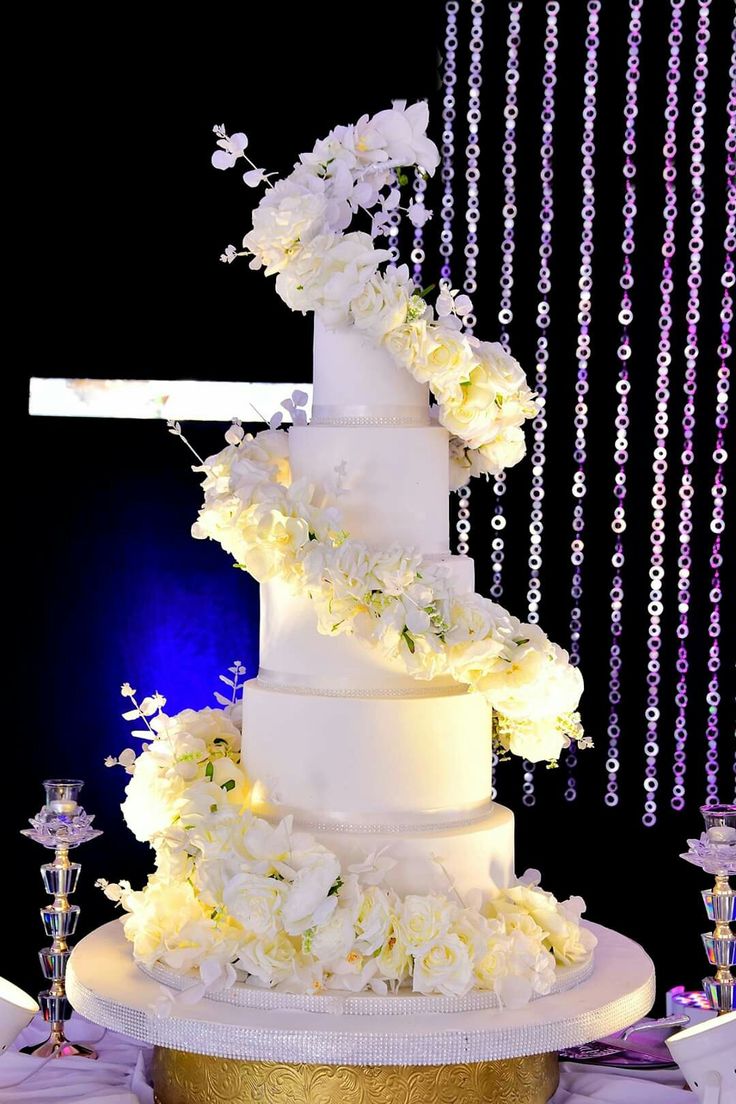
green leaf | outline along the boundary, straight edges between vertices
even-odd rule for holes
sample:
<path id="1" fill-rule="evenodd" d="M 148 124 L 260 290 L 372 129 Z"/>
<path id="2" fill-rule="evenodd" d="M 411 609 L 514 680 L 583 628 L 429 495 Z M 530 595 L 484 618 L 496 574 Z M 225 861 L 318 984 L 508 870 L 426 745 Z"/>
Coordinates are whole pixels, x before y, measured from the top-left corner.
<path id="1" fill-rule="evenodd" d="M 213 778 L 214 770 L 214 766 L 211 761 L 207 763 L 205 771 L 205 776 L 210 782 Z"/>
<path id="2" fill-rule="evenodd" d="M 328 896 L 334 895 L 338 894 L 344 883 L 342 877 L 338 876 L 335 882 L 330 889 L 328 893 Z"/>
<path id="3" fill-rule="evenodd" d="M 210 807 L 210 811 L 211 813 L 215 813 L 219 810 L 217 804 L 212 804 Z"/>
<path id="4" fill-rule="evenodd" d="M 407 627 L 405 627 L 401 635 L 405 642 L 408 649 L 411 654 L 415 654 L 415 643 Z"/>
<path id="5" fill-rule="evenodd" d="M 399 172 L 397 178 L 400 186 L 404 186 L 408 184 L 408 177 L 404 172 Z"/>
<path id="6" fill-rule="evenodd" d="M 221 785 L 221 789 L 227 792 L 232 791 L 235 787 L 235 780 L 231 779 Z"/>

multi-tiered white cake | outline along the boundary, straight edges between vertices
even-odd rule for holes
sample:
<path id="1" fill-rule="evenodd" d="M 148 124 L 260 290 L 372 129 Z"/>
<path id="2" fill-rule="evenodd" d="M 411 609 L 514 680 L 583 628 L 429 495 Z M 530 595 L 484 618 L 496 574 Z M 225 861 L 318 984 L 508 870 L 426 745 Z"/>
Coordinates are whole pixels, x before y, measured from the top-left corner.
<path id="1" fill-rule="evenodd" d="M 115 759 L 133 775 L 123 809 L 133 832 L 156 850 L 156 870 L 143 890 L 104 885 L 126 908 L 125 931 L 142 966 L 188 978 L 196 970 L 207 992 L 239 985 L 252 1003 L 265 988 L 310 1000 L 327 990 L 366 992 L 393 1000 L 407 987 L 424 996 L 518 1005 L 561 986 L 556 967 L 586 969 L 594 939 L 580 924 L 581 900 L 559 903 L 529 878 L 515 882 L 513 814 L 491 800 L 493 750 L 554 762 L 562 748 L 582 735 L 576 709 L 583 683 L 562 648 L 474 590 L 472 560 L 449 555 L 448 492 L 474 476 L 499 472 L 524 456 L 523 423 L 539 409 L 521 368 L 502 345 L 477 341 L 466 324 L 473 304 L 444 282 L 432 307 L 405 267 L 380 267 L 389 257 L 366 232 L 346 232 L 353 215 L 372 211 L 372 233 L 379 236 L 400 204 L 401 165 L 432 173 L 440 158 L 426 133 L 426 105 L 396 108 L 334 131 L 300 159 L 290 176 L 267 188 L 243 243 L 252 265 L 276 276 L 276 290 L 292 309 L 315 313 L 312 423 L 307 426 L 300 392 L 283 403 L 295 422 L 286 433 L 278 416 L 254 438 L 235 420 L 219 453 L 199 462 L 205 499 L 192 533 L 216 541 L 261 583 L 260 674 L 245 685 L 241 716 L 239 660 L 223 678 L 232 695 L 216 695 L 222 708 L 164 714 L 160 695 L 139 701 L 127 683 L 128 718 L 146 724 L 147 747 Z M 248 139 L 218 129 L 217 168 L 232 167 L 243 154 Z M 429 213 L 412 201 L 406 215 L 420 226 Z M 245 175 L 249 184 L 268 178 L 253 166 Z M 221 259 L 231 262 L 239 253 L 230 245 Z"/>
<path id="2" fill-rule="evenodd" d="M 260 668 L 258 678 L 245 684 L 244 725 L 249 772 L 263 783 L 274 813 L 294 816 L 295 824 L 308 830 L 347 865 L 361 861 L 371 851 L 384 848 L 396 862 L 385 881 L 401 894 L 448 893 L 450 878 L 461 894 L 469 889 L 495 890 L 509 885 L 513 877 L 513 814 L 491 799 L 491 745 L 488 710 L 483 696 L 445 676 L 421 682 L 408 675 L 404 666 L 349 635 L 327 636 L 319 633 L 311 600 L 277 579 L 261 586 Z M 448 431 L 430 420 L 428 390 L 353 328 L 330 329 L 315 323 L 313 412 L 310 426 L 293 426 L 288 434 L 292 478 L 328 485 L 339 467 L 344 471 L 344 495 L 339 499 L 345 526 L 353 537 L 377 548 L 414 547 L 436 565 L 442 565 L 459 593 L 473 592 L 473 561 L 449 552 Z"/>

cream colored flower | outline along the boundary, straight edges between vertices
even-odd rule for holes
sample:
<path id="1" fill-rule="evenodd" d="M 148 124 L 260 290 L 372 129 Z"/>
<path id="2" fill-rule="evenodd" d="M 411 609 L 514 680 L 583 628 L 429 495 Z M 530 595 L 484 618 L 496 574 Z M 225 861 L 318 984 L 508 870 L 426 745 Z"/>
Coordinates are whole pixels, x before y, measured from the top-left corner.
<path id="1" fill-rule="evenodd" d="M 398 364 L 406 369 L 416 378 L 420 378 L 420 382 L 426 382 L 423 367 L 431 342 L 428 332 L 427 322 L 421 318 L 395 327 L 387 333 L 384 339 L 384 346 Z"/>
<path id="2" fill-rule="evenodd" d="M 411 959 L 409 950 L 403 941 L 397 917 L 393 916 L 387 932 L 386 939 L 377 957 L 379 971 L 382 977 L 391 982 L 399 984 L 407 977 L 411 964 Z"/>
<path id="3" fill-rule="evenodd" d="M 298 192 L 292 195 L 286 190 L 277 191 L 278 185 L 267 193 L 260 205 L 253 213 L 253 228 L 243 239 L 243 247 L 253 253 L 252 268 L 265 267 L 265 275 L 272 275 L 285 269 L 297 253 L 323 229 L 326 209 L 325 195 Z"/>
<path id="4" fill-rule="evenodd" d="M 575 711 L 582 691 L 582 677 L 578 669 L 570 665 L 568 654 L 550 640 L 538 626 L 521 623 L 511 618 L 512 633 L 504 652 L 504 662 L 494 667 L 476 682 L 476 687 L 484 693 L 494 708 L 500 713 L 514 720 L 539 720 Z"/>
<path id="5" fill-rule="evenodd" d="M 356 328 L 378 343 L 392 330 L 406 322 L 408 304 L 415 289 L 406 265 L 393 269 L 389 269 L 384 273 L 376 273 L 363 287 L 359 294 L 349 302 L 350 315 Z"/>
<path id="6" fill-rule="evenodd" d="M 265 986 L 272 986 L 285 982 L 293 976 L 297 963 L 297 949 L 295 943 L 282 931 L 274 936 L 255 937 L 239 945 L 236 965 L 246 973 L 255 977 Z"/>
<path id="7" fill-rule="evenodd" d="M 370 886 L 364 892 L 355 922 L 356 950 L 365 955 L 372 955 L 385 944 L 392 921 L 392 904 L 389 894 L 378 886 Z"/>
<path id="8" fill-rule="evenodd" d="M 408 895 L 403 901 L 397 920 L 397 929 L 402 942 L 410 954 L 415 955 L 446 934 L 457 912 L 457 907 L 446 898 L 435 895 L 420 896 Z"/>
<path id="9" fill-rule="evenodd" d="M 247 873 L 241 873 L 230 879 L 224 886 L 222 893 L 222 900 L 229 913 L 245 930 L 247 936 L 274 937 L 280 928 L 280 914 L 287 888 L 285 883 L 271 877 Z"/>
<path id="10" fill-rule="evenodd" d="M 463 996 L 473 987 L 473 966 L 467 945 L 456 934 L 445 934 L 415 955 L 413 971 L 413 991 L 424 994 L 439 993 L 449 996 Z"/>
<path id="11" fill-rule="evenodd" d="M 355 941 L 354 922 L 354 910 L 339 906 L 325 923 L 317 927 L 310 941 L 309 951 L 327 970 L 331 970 L 337 963 L 341 963 L 351 950 Z"/>

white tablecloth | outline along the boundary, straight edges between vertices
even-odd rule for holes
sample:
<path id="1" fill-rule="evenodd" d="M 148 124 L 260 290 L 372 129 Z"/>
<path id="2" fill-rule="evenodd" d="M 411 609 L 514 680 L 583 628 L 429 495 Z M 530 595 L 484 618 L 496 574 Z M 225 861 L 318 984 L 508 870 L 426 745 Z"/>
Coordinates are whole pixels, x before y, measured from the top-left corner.
<path id="1" fill-rule="evenodd" d="M 17 1052 L 20 1047 L 43 1040 L 47 1034 L 46 1025 L 37 1019 L 19 1037 L 13 1048 L 0 1057 L 0 1104 L 111 1104 L 154 1104 L 148 1075 L 151 1049 L 113 1031 L 105 1031 L 75 1014 L 68 1025 L 67 1034 L 71 1040 L 92 1044 L 101 1056 L 97 1061 L 79 1058 L 43 1061 Z M 569 1063 L 562 1063 L 560 1086 L 552 1104 L 693 1104 L 694 1099 L 677 1071 L 663 1071 L 646 1075 L 597 1070 Z"/>

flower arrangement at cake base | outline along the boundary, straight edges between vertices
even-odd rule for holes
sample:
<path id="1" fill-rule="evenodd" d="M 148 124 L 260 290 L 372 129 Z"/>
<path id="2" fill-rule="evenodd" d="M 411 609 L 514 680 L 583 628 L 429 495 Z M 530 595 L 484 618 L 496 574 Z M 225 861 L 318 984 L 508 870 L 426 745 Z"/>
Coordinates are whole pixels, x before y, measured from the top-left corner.
<path id="1" fill-rule="evenodd" d="M 131 776 L 122 813 L 137 839 L 150 843 L 156 854 L 156 870 L 143 890 L 136 891 L 126 882 L 98 882 L 107 896 L 125 908 L 124 929 L 137 961 L 149 969 L 158 965 L 195 979 L 183 996 L 191 1001 L 208 992 L 223 993 L 239 981 L 251 988 L 306 995 L 371 992 L 382 997 L 403 992 L 461 998 L 475 990 L 489 993 L 501 1006 L 518 1007 L 555 989 L 558 969 L 588 963 L 596 939 L 579 923 L 584 904 L 580 897 L 561 903 L 538 886 L 535 871 L 498 893 L 460 896 L 448 876 L 447 894 L 408 894 L 402 898 L 383 884 L 395 863 L 388 847 L 342 869 L 339 859 L 308 833 L 297 831 L 290 815 L 273 824 L 253 810 L 267 807 L 266 796 L 249 778 L 241 747 L 241 665 L 237 660 L 223 679 L 231 686 L 231 699 L 219 708 L 187 709 L 171 717 L 164 712 L 165 699 L 156 693 L 138 703 L 128 683 L 121 689 L 133 706 L 123 716 L 146 726 L 134 733 L 147 739 L 139 756 L 131 748 L 105 762 L 122 766 Z"/>

